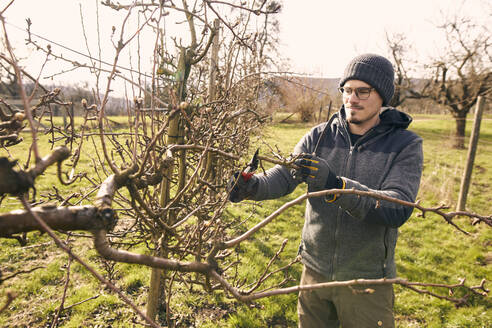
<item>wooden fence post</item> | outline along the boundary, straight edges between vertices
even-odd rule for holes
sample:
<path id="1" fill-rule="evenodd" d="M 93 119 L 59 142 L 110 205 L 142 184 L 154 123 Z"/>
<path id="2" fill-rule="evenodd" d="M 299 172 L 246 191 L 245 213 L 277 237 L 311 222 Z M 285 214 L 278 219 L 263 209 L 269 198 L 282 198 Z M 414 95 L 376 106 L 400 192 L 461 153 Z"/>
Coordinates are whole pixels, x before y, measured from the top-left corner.
<path id="1" fill-rule="evenodd" d="M 470 138 L 466 166 L 463 175 L 461 183 L 457 207 L 456 210 L 459 211 L 464 211 L 466 206 L 467 195 L 471 181 L 471 175 L 473 170 L 473 166 L 479 137 L 482 115 L 484 107 L 484 101 L 483 97 L 479 96 L 477 100 L 474 123 Z"/>

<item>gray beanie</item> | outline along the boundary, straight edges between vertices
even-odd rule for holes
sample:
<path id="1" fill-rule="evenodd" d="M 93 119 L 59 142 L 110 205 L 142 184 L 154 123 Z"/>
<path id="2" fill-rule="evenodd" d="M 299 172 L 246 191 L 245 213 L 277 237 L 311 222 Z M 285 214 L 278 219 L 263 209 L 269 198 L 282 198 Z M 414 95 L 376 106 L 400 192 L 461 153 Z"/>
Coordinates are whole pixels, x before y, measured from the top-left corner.
<path id="1" fill-rule="evenodd" d="M 390 61 L 384 57 L 374 54 L 364 54 L 356 57 L 348 64 L 339 83 L 339 87 L 341 87 L 349 80 L 360 80 L 365 82 L 375 88 L 383 100 L 383 106 L 387 106 L 394 94 L 394 70 Z"/>

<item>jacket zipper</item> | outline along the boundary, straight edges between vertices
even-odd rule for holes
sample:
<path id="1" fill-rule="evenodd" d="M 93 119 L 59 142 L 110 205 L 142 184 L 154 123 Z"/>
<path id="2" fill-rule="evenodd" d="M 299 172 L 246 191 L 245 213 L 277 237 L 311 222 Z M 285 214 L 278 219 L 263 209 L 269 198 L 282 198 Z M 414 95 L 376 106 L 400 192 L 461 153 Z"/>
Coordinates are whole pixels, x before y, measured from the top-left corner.
<path id="1" fill-rule="evenodd" d="M 385 230 L 383 244 L 384 244 L 385 254 L 383 264 L 383 277 L 386 277 L 387 273 L 387 264 L 388 252 L 389 246 L 387 240 L 388 236 L 387 236 L 389 232 L 389 228 L 386 228 Z"/>
<path id="2" fill-rule="evenodd" d="M 360 138 L 352 145 L 352 141 L 351 141 L 347 126 L 344 124 L 344 134 L 348 141 L 349 145 L 349 151 L 345 165 L 344 172 L 343 170 L 342 175 L 346 176 L 349 172 L 352 156 L 353 158 L 353 153 L 357 148 L 354 146 L 361 144 L 361 140 L 362 141 L 367 138 L 373 134 L 374 128 L 373 128 L 365 135 Z M 340 229 L 343 213 L 343 209 L 338 208 L 336 225 L 335 232 L 335 248 L 332 260 L 332 280 L 335 280 L 336 278 L 335 270 L 338 251 L 340 242 L 338 234 Z"/>
<path id="3" fill-rule="evenodd" d="M 336 276 L 335 272 L 336 268 L 337 255 L 339 247 L 340 240 L 339 239 L 339 233 L 343 211 L 341 208 L 338 208 L 337 213 L 337 219 L 335 231 L 335 248 L 332 260 L 332 280 L 334 281 L 336 280 Z M 344 170 L 341 175 L 346 175 L 349 170 L 349 166 L 351 162 L 352 155 L 353 155 L 354 148 L 355 147 L 353 146 L 347 131 L 349 147 L 349 152 L 346 161 Z"/>
<path id="4" fill-rule="evenodd" d="M 356 141 L 354 145 L 352 144 L 348 130 L 348 127 L 344 124 L 342 124 L 343 128 L 343 133 L 347 139 L 349 144 L 349 151 L 346 162 L 344 172 L 342 172 L 342 175 L 347 175 L 349 169 L 352 156 L 356 145 L 358 146 L 362 141 L 370 139 L 369 137 L 373 134 L 375 130 L 374 127 L 370 130 L 363 136 Z M 336 225 L 335 232 L 335 248 L 332 260 L 332 280 L 334 281 L 336 277 L 335 270 L 335 264 L 338 256 L 337 255 L 339 247 L 340 242 L 338 236 L 340 228 L 343 211 L 341 208 L 338 208 Z M 383 265 L 383 269 L 386 270 L 386 263 L 387 253 L 386 232 L 385 234 L 384 242 L 385 250 L 385 260 Z M 388 130 L 381 134 L 389 133 L 390 130 Z"/>

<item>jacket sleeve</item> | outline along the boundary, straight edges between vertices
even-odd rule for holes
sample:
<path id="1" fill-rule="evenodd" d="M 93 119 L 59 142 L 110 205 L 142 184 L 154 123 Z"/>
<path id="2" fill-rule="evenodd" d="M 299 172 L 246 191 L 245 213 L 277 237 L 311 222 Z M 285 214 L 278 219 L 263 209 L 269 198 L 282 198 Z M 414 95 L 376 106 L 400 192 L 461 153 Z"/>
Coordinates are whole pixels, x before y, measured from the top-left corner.
<path id="1" fill-rule="evenodd" d="M 353 189 L 372 192 L 410 202 L 414 202 L 417 196 L 419 186 L 423 167 L 423 162 L 422 139 L 418 138 L 409 144 L 395 157 L 393 165 L 382 183 L 380 190 L 371 189 L 364 185 L 356 181 L 342 177 L 346 184 L 345 189 Z M 352 216 L 356 218 L 391 227 L 399 227 L 407 221 L 414 208 L 386 201 L 379 201 L 371 197 L 361 197 L 357 195 L 349 194 L 343 194 L 334 203 L 342 208 Z"/>
<path id="2" fill-rule="evenodd" d="M 249 199 L 258 200 L 274 199 L 281 197 L 292 192 L 297 186 L 298 182 L 293 179 L 288 169 L 280 165 L 276 165 L 276 166 L 266 171 L 265 174 L 259 174 L 255 175 L 258 180 L 258 188 L 256 194 Z"/>
<path id="3" fill-rule="evenodd" d="M 268 170 L 263 174 L 256 174 L 255 177 L 258 178 L 258 188 L 256 194 L 249 198 L 255 200 L 262 200 L 279 198 L 292 192 L 300 183 L 293 178 L 289 168 L 277 165 Z M 316 127 L 302 137 L 293 150 L 293 154 L 308 153 L 312 152 L 313 146 L 319 135 L 319 128 Z"/>

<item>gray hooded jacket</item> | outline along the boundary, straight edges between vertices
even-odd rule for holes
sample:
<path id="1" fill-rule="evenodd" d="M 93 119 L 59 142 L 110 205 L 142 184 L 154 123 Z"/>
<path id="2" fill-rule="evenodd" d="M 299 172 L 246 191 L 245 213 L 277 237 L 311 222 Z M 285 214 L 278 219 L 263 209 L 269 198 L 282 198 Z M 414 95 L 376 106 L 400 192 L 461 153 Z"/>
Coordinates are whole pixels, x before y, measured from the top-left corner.
<path id="1" fill-rule="evenodd" d="M 357 278 L 376 279 L 385 277 L 392 278 L 396 276 L 394 257 L 398 229 L 411 215 L 413 208 L 384 201 L 377 202 L 375 198 L 341 195 L 332 203 L 326 202 L 324 197 L 311 198 L 307 200 L 300 252 L 303 264 L 331 280 L 348 280 Z M 333 171 L 345 181 L 346 189 L 370 191 L 411 202 L 415 201 L 419 186 L 423 166 L 422 139 L 414 133 L 405 129 L 412 121 L 411 117 L 393 108 L 384 109 L 380 115 L 380 123 L 361 137 L 352 146 L 343 108 L 328 121 L 315 127 L 301 139 L 294 149 L 294 154 L 303 153 L 315 153 L 326 160 Z M 252 198 L 256 200 L 274 199 L 292 192 L 298 184 L 292 177 L 288 168 L 277 166 L 258 176 L 258 190 Z"/>

